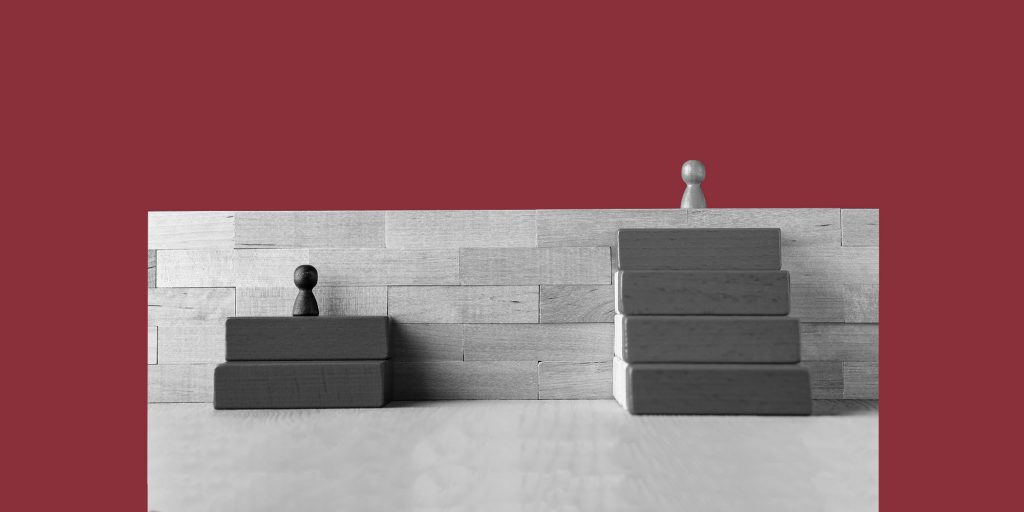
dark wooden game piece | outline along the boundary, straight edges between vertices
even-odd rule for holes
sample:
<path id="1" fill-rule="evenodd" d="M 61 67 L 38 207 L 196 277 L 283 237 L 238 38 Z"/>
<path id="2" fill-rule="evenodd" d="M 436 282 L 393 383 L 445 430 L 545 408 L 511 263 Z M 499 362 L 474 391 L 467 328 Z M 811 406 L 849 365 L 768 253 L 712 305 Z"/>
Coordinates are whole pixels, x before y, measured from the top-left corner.
<path id="1" fill-rule="evenodd" d="M 347 360 L 387 359 L 390 354 L 389 331 L 389 318 L 385 316 L 354 316 L 350 317 L 238 317 L 228 318 L 225 325 L 226 361 Z"/>
<path id="2" fill-rule="evenodd" d="M 300 290 L 294 304 L 292 316 L 319 316 L 318 304 L 312 290 L 316 286 L 318 279 L 318 274 L 317 269 L 310 265 L 299 265 L 294 272 L 294 283 Z"/>

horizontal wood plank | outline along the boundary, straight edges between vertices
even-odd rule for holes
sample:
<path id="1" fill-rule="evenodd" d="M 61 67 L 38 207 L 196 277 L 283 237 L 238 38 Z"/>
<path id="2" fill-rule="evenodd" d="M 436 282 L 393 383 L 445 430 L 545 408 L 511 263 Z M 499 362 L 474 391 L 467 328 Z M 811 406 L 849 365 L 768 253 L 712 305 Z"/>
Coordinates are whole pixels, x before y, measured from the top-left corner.
<path id="1" fill-rule="evenodd" d="M 794 283 L 841 283 L 845 285 L 852 284 L 877 284 L 879 279 L 879 249 L 875 247 L 836 247 L 834 248 L 791 248 L 783 251 L 783 269 L 790 272 Z"/>
<path id="2" fill-rule="evenodd" d="M 234 257 L 235 286 L 252 288 L 267 287 L 294 287 L 294 269 L 300 265 L 311 264 L 309 249 L 238 249 L 232 252 Z"/>
<path id="3" fill-rule="evenodd" d="M 537 240 L 536 214 L 533 210 L 480 211 L 387 211 L 386 216 L 386 246 L 390 248 L 417 249 L 473 247 L 535 247 Z"/>
<path id="4" fill-rule="evenodd" d="M 540 323 L 612 323 L 614 316 L 614 291 L 612 285 L 541 285 L 540 290 Z"/>
<path id="5" fill-rule="evenodd" d="M 791 283 L 791 306 L 790 315 L 799 319 L 804 322 L 843 322 L 847 300 L 841 284 L 833 283 Z"/>
<path id="6" fill-rule="evenodd" d="M 472 399 L 538 399 L 537 362 L 396 362 L 394 364 L 394 400 L 449 400 Z"/>
<path id="7" fill-rule="evenodd" d="M 213 250 L 163 250 L 157 251 L 157 266 L 159 270 L 157 277 L 157 287 L 231 287 L 235 285 L 234 272 L 235 266 L 234 251 L 229 249 Z"/>
<path id="8" fill-rule="evenodd" d="M 147 334 L 148 342 L 148 364 L 158 364 L 158 327 L 154 325 L 149 325 Z"/>
<path id="9" fill-rule="evenodd" d="M 382 407 L 391 400 L 392 383 L 390 361 L 372 361 L 230 362 L 216 366 L 215 375 L 214 409 L 266 409 Z"/>
<path id="10" fill-rule="evenodd" d="M 148 212 L 148 249 L 231 249 L 234 244 L 234 212 L 201 212 L 185 211 L 181 212 Z"/>
<path id="11" fill-rule="evenodd" d="M 605 246 L 614 247 L 617 242 L 617 231 L 622 228 L 679 228 L 688 226 L 687 217 L 689 211 L 680 209 L 655 209 L 651 210 L 537 210 L 537 245 L 542 247 L 559 246 Z"/>
<path id="12" fill-rule="evenodd" d="M 844 302 L 843 313 L 843 320 L 848 323 L 879 323 L 879 284 L 844 284 L 842 290 Z"/>
<path id="13" fill-rule="evenodd" d="M 392 359 L 396 361 L 462 361 L 464 351 L 463 347 L 465 326 L 461 324 L 413 324 L 392 322 L 391 331 L 391 338 L 393 353 Z"/>
<path id="14" fill-rule="evenodd" d="M 148 366 L 148 402 L 155 403 L 188 402 L 193 403 L 209 403 L 213 402 L 214 374 L 215 364 L 157 364 Z"/>
<path id="15" fill-rule="evenodd" d="M 612 398 L 612 361 L 608 360 L 599 362 L 563 362 L 545 361 L 540 363 L 538 367 L 538 379 L 539 399 L 580 400 Z"/>
<path id="16" fill-rule="evenodd" d="M 323 248 L 384 247 L 384 211 L 245 211 L 236 213 L 235 224 L 235 248 Z"/>
<path id="17" fill-rule="evenodd" d="M 231 288 L 149 288 L 148 293 L 148 310 L 149 324 L 161 326 L 171 323 L 176 323 L 184 321 L 201 321 L 222 320 L 234 315 L 235 290 Z"/>
<path id="18" fill-rule="evenodd" d="M 727 229 L 707 228 L 689 229 L 623 229 L 619 231 L 616 249 L 618 268 L 622 270 L 781 270 L 781 236 L 779 228 L 731 228 Z"/>
<path id="19" fill-rule="evenodd" d="M 801 361 L 800 365 L 807 368 L 810 373 L 812 393 L 812 398 L 817 399 L 839 399 L 843 398 L 843 363 L 839 362 Z"/>
<path id="20" fill-rule="evenodd" d="M 459 257 L 457 249 L 424 250 L 363 249 L 312 250 L 309 255 L 312 263 L 319 271 L 319 284 L 323 286 L 413 285 L 459 285 Z"/>
<path id="21" fill-rule="evenodd" d="M 153 250 L 148 250 L 148 287 L 152 288 L 157 286 L 156 282 L 157 276 L 157 257 L 156 255 L 157 251 Z"/>
<path id="22" fill-rule="evenodd" d="M 688 219 L 688 227 L 701 228 L 781 228 L 783 249 L 795 247 L 840 247 L 841 240 L 840 209 L 720 209 L 707 209 L 691 210 Z"/>
<path id="23" fill-rule="evenodd" d="M 653 315 L 787 315 L 790 310 L 789 274 L 782 271 L 633 271 L 628 270 L 616 272 L 616 311 L 620 314 Z"/>
<path id="24" fill-rule="evenodd" d="M 611 324 L 595 324 L 578 323 L 574 324 L 477 324 L 464 326 L 465 361 L 574 361 L 585 362 L 610 361 L 612 353 L 613 330 Z"/>
<path id="25" fill-rule="evenodd" d="M 159 364 L 184 364 L 219 363 L 225 361 L 225 321 L 221 321 L 198 323 L 171 323 L 160 328 Z"/>
<path id="26" fill-rule="evenodd" d="M 801 341 L 801 358 L 806 361 L 847 361 L 874 362 L 878 361 L 879 341 L 879 326 L 875 324 L 815 323 L 805 323 L 800 325 Z"/>
<path id="27" fill-rule="evenodd" d="M 322 317 L 341 316 L 378 316 L 387 315 L 387 288 L 383 286 L 371 287 L 324 287 L 317 285 L 313 291 Z M 299 290 L 293 285 L 288 287 L 264 288 L 236 288 L 236 296 L 237 316 L 290 316 Z"/>
<path id="28" fill-rule="evenodd" d="M 534 286 L 393 286 L 388 288 L 388 313 L 396 322 L 417 323 L 536 323 L 538 319 L 538 288 Z"/>
<path id="29" fill-rule="evenodd" d="M 843 398 L 848 399 L 877 399 L 879 396 L 879 383 L 878 362 L 843 362 L 843 375 L 844 387 Z"/>
<path id="30" fill-rule="evenodd" d="M 464 248 L 459 251 L 459 271 L 461 283 L 469 285 L 519 285 L 542 284 L 610 284 L 610 251 L 608 247 L 548 247 L 544 248 Z"/>
<path id="31" fill-rule="evenodd" d="M 842 246 L 879 246 L 879 209 L 843 209 L 841 214 L 842 218 Z"/>

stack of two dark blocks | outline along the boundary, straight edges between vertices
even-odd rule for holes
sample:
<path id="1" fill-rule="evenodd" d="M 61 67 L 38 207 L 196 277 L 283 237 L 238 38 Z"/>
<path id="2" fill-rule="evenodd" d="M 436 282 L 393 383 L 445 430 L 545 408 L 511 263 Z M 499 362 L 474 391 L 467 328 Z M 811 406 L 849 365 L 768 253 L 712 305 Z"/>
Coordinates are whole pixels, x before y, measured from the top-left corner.
<path id="1" fill-rule="evenodd" d="M 226 362 L 215 369 L 214 404 L 215 409 L 333 408 L 354 407 L 381 407 L 390 401 L 392 383 L 390 362 L 389 317 L 334 317 L 299 316 L 295 317 L 230 317 L 226 323 Z"/>
<path id="2" fill-rule="evenodd" d="M 776 414 L 805 415 L 811 412 L 810 381 L 807 369 L 796 364 L 800 361 L 799 320 L 788 316 L 790 305 L 790 273 L 781 270 L 781 231 L 777 229 L 626 229 L 618 231 L 618 269 L 615 280 L 616 308 L 613 371 L 613 396 L 632 414 Z"/>

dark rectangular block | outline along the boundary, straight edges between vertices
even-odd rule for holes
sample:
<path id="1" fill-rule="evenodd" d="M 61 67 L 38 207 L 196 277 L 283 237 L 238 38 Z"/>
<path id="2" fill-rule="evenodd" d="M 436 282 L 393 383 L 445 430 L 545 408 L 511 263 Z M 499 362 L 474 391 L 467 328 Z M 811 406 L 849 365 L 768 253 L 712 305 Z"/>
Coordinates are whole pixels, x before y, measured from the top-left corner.
<path id="1" fill-rule="evenodd" d="M 799 319 L 791 317 L 748 316 L 648 316 L 616 315 L 615 320 L 614 354 L 625 362 L 632 363 L 797 363 L 800 359 L 800 338 Z"/>
<path id="2" fill-rule="evenodd" d="M 616 357 L 613 361 L 613 396 L 630 414 L 740 414 L 763 415 L 810 415 L 812 406 L 809 373 L 806 368 L 798 365 L 766 364 L 690 364 L 658 363 L 626 363 Z"/>
<path id="3" fill-rule="evenodd" d="M 620 314 L 655 315 L 785 315 L 789 313 L 790 297 L 790 280 L 788 271 L 627 271 L 615 272 L 615 289 L 616 312 Z"/>
<path id="4" fill-rule="evenodd" d="M 330 408 L 381 407 L 391 401 L 391 362 L 384 361 L 277 362 L 231 362 L 217 365 L 214 376 L 214 409 Z"/>
<path id="5" fill-rule="evenodd" d="M 619 229 L 618 234 L 617 261 L 620 270 L 781 270 L 781 230 L 777 228 L 721 228 L 717 229 Z"/>
<path id="6" fill-rule="evenodd" d="M 226 361 L 343 360 L 387 359 L 390 355 L 389 322 L 388 316 L 354 316 L 350 317 L 238 317 L 228 318 L 226 322 Z"/>

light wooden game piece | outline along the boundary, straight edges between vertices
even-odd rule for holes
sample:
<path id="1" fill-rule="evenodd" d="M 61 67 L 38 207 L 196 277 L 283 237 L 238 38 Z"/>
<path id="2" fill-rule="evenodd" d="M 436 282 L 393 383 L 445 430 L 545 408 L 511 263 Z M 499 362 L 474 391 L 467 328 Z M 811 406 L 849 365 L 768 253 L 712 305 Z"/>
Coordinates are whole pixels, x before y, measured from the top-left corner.
<path id="1" fill-rule="evenodd" d="M 689 160 L 682 165 L 682 178 L 686 185 L 681 202 L 681 208 L 688 209 L 707 208 L 705 197 L 701 188 L 701 184 L 705 177 L 706 173 L 704 164 L 700 161 L 696 160 Z"/>

